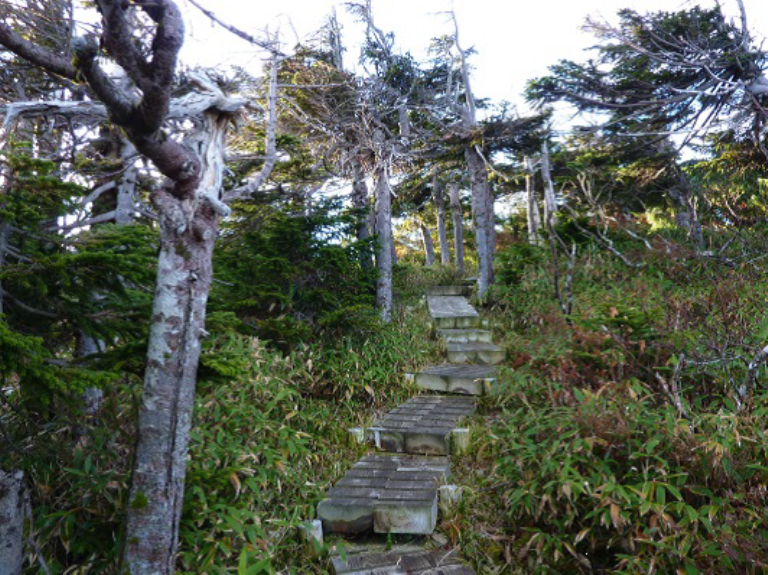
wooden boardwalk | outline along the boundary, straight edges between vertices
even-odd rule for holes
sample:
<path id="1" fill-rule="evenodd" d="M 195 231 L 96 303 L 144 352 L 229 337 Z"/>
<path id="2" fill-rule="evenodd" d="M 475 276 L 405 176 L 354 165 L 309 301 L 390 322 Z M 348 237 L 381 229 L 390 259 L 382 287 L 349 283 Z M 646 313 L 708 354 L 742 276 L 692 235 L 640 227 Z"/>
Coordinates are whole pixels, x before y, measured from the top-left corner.
<path id="1" fill-rule="evenodd" d="M 318 516 L 324 532 L 351 535 L 366 533 L 425 535 L 432 534 L 437 525 L 439 509 L 453 504 L 461 489 L 449 484 L 450 456 L 459 456 L 466 447 L 469 433 L 464 421 L 475 412 L 475 396 L 488 394 L 495 382 L 495 365 L 504 360 L 505 351 L 491 343 L 491 331 L 483 330 L 480 316 L 465 298 L 467 286 L 439 286 L 428 290 L 427 305 L 438 335 L 445 340 L 450 363 L 425 369 L 409 376 L 419 388 L 444 395 L 421 394 L 415 397 L 381 417 L 360 436 L 372 443 L 379 453 L 366 456 L 357 463 L 330 490 L 318 506 Z M 454 549 L 426 549 L 420 550 L 352 553 L 332 558 L 335 573 L 342 575 L 473 575 L 474 571 L 463 564 Z"/>

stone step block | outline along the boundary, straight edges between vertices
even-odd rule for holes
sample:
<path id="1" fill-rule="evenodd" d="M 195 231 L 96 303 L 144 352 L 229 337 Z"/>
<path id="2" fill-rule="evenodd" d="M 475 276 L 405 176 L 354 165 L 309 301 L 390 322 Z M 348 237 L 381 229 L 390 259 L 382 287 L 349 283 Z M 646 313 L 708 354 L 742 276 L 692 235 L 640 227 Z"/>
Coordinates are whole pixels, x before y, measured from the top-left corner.
<path id="1" fill-rule="evenodd" d="M 474 575 L 474 571 L 462 565 L 456 550 L 431 550 L 427 551 L 405 552 L 394 551 L 375 553 L 351 555 L 343 559 L 339 556 L 332 558 L 333 569 L 336 575 Z"/>
<path id="2" fill-rule="evenodd" d="M 406 377 L 412 378 L 417 386 L 423 389 L 437 392 L 470 395 L 484 395 L 490 393 L 491 388 L 495 383 L 496 368 L 486 365 L 443 364 L 444 365 L 427 368 L 416 374 L 407 374 Z"/>
<path id="3" fill-rule="evenodd" d="M 486 365 L 496 365 L 504 361 L 506 357 L 506 353 L 504 349 L 491 343 L 481 342 L 470 342 L 466 343 L 451 343 L 447 345 L 448 361 L 455 364 L 466 363 L 478 363 Z"/>
<path id="4" fill-rule="evenodd" d="M 368 438 L 380 449 L 391 452 L 430 455 L 448 455 L 450 451 L 451 434 L 453 429 L 457 427 L 462 419 L 475 412 L 475 402 L 473 398 L 458 396 L 417 396 L 378 419 L 367 431 Z"/>
<path id="5" fill-rule="evenodd" d="M 436 524 L 439 486 L 446 483 L 450 466 L 447 457 L 434 458 L 386 455 L 369 455 L 357 462 L 337 484 L 328 491 L 326 498 L 319 503 L 317 513 L 325 533 L 336 533 L 353 534 L 365 532 L 427 535 L 433 532 Z"/>
<path id="6" fill-rule="evenodd" d="M 492 343 L 492 333 L 490 330 L 478 329 L 437 329 L 436 332 L 438 336 L 448 343 L 462 343 L 479 342 Z"/>
<path id="7" fill-rule="evenodd" d="M 470 287 L 463 285 L 450 285 L 448 286 L 434 286 L 427 288 L 427 296 L 466 296 L 470 295 Z"/>
<path id="8" fill-rule="evenodd" d="M 476 328 L 481 327 L 482 323 L 481 319 L 478 313 L 463 296 L 428 296 L 427 300 L 429 311 L 436 328 L 441 329 L 468 328 Z"/>

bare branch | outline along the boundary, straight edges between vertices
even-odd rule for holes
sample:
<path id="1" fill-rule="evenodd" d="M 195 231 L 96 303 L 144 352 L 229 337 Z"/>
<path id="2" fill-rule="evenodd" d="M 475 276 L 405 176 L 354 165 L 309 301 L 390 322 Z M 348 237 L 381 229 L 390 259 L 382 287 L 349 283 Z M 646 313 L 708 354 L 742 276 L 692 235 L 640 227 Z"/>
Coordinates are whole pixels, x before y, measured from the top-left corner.
<path id="1" fill-rule="evenodd" d="M 266 42 L 255 37 L 230 24 L 225 22 L 219 18 L 211 11 L 203 7 L 200 3 L 195 0 L 186 0 L 212 21 L 243 40 L 277 55 L 285 57 L 287 55 L 277 49 L 277 43 L 270 41 Z"/>
<path id="2" fill-rule="evenodd" d="M 68 225 L 60 226 L 53 226 L 47 231 L 68 231 L 79 228 L 112 221 L 115 217 L 115 211 L 110 211 L 84 220 L 80 220 Z"/>
<path id="3" fill-rule="evenodd" d="M 49 73 L 72 80 L 77 80 L 77 69 L 69 59 L 49 51 L 36 44 L 25 39 L 4 22 L 0 22 L 0 44 L 12 52 L 26 60 L 40 67 Z"/>
<path id="4" fill-rule="evenodd" d="M 277 53 L 273 53 L 272 59 L 268 101 L 269 115 L 266 133 L 266 140 L 265 161 L 258 175 L 246 184 L 224 194 L 223 201 L 231 201 L 246 198 L 259 189 L 270 176 L 277 162 L 277 155 L 276 136 L 278 115 L 277 110 L 277 101 L 278 97 L 277 86 L 279 61 Z"/>
<path id="5" fill-rule="evenodd" d="M 566 205 L 564 206 L 571 216 L 574 226 L 582 233 L 592 238 L 593 239 L 622 261 L 626 266 L 634 268 L 638 268 L 646 266 L 644 262 L 635 263 L 630 260 L 623 254 L 615 248 L 612 240 L 603 234 L 595 233 L 582 226 L 578 221 L 578 215 L 573 209 Z"/>

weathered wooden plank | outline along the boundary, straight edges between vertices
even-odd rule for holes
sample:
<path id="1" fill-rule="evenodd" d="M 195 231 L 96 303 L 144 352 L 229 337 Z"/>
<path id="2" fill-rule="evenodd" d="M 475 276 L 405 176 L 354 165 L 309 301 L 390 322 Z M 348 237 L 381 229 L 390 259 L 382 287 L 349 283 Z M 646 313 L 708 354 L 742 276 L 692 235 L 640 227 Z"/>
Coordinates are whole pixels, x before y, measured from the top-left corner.
<path id="1" fill-rule="evenodd" d="M 478 329 L 437 329 L 437 335 L 447 343 L 485 342 L 490 344 L 492 341 L 492 333 L 490 330 Z"/>
<path id="2" fill-rule="evenodd" d="M 478 313 L 468 302 L 465 297 L 453 296 L 428 296 L 427 301 L 430 314 L 435 324 L 436 328 L 442 329 L 463 328 L 477 328 L 482 324 Z"/>
<path id="3" fill-rule="evenodd" d="M 465 363 L 479 363 L 487 365 L 496 365 L 504 361 L 506 354 L 505 350 L 491 343 L 477 342 L 470 342 L 466 343 L 451 343 L 447 345 L 447 350 L 448 360 L 452 363 L 456 364 Z"/>
<path id="4" fill-rule="evenodd" d="M 359 533 L 372 530 L 378 533 L 430 534 L 434 529 L 437 517 L 438 488 L 447 478 L 450 465 L 446 457 L 436 458 L 374 455 L 364 457 L 333 487 L 328 491 L 327 496 L 318 506 L 318 518 L 322 521 L 324 531 L 330 533 Z"/>
<path id="5" fill-rule="evenodd" d="M 470 286 L 460 285 L 452 285 L 450 286 L 433 286 L 427 288 L 427 296 L 469 296 L 471 292 Z"/>
<path id="6" fill-rule="evenodd" d="M 418 395 L 389 413 L 374 423 L 373 427 L 367 429 L 366 436 L 379 448 L 390 452 L 432 455 L 447 455 L 449 451 L 449 435 L 452 429 L 458 426 L 461 420 L 475 411 L 475 404 L 473 399 L 466 397 L 430 397 L 426 399 Z"/>
<path id="7" fill-rule="evenodd" d="M 417 386 L 424 389 L 446 393 L 453 393 L 465 395 L 485 395 L 496 381 L 495 377 L 496 367 L 485 365 L 445 364 L 444 365 L 428 368 L 412 376 Z"/>
<path id="8" fill-rule="evenodd" d="M 412 575 L 474 575 L 474 571 L 462 565 L 455 551 L 435 550 L 405 553 L 399 552 L 372 553 L 350 556 L 345 559 L 338 557 L 333 558 L 333 567 L 336 575 L 395 575 L 399 574 Z"/>

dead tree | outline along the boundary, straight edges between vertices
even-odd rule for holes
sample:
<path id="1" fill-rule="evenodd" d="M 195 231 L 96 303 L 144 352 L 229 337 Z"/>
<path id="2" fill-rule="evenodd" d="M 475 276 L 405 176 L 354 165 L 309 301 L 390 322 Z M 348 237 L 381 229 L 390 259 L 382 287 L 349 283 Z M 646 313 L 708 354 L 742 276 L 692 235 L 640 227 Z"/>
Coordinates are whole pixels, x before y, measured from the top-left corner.
<path id="1" fill-rule="evenodd" d="M 457 50 L 461 66 L 461 74 L 464 91 L 464 104 L 460 105 L 463 130 L 469 142 L 464 151 L 465 160 L 472 193 L 472 207 L 475 233 L 479 264 L 478 277 L 478 296 L 483 297 L 493 280 L 493 260 L 495 249 L 494 208 L 487 175 L 486 163 L 479 146 L 471 142 L 473 133 L 479 129 L 477 119 L 475 99 L 470 80 L 469 69 L 465 53 L 460 44 L 458 24 L 455 13 L 451 12 L 454 28 L 453 42 Z"/>
<path id="2" fill-rule="evenodd" d="M 541 149 L 541 172 L 544 183 L 544 219 L 545 223 L 548 228 L 554 226 L 557 222 L 557 206 L 554 188 L 554 183 L 551 175 L 549 150 L 546 142 L 543 142 Z"/>
<path id="3" fill-rule="evenodd" d="M 124 2 L 97 0 L 103 31 L 100 46 L 92 37 L 77 38 L 73 41 L 74 61 L 31 42 L 5 24 L 0 22 L 0 44 L 51 74 L 77 82 L 85 82 L 98 102 L 51 102 L 58 113 L 70 108 L 75 113 L 97 114 L 119 126 L 140 154 L 148 158 L 165 178 L 167 183 L 152 193 L 151 200 L 157 212 L 160 234 L 160 249 L 143 391 L 139 415 L 137 446 L 126 520 L 126 542 L 123 552 L 124 569 L 133 574 L 172 573 L 177 552 L 179 521 L 182 507 L 188 443 L 201 339 L 205 334 L 206 303 L 212 279 L 211 260 L 220 217 L 230 213 L 222 198 L 225 136 L 228 126 L 244 107 L 245 99 L 227 96 L 214 83 L 201 75 L 192 79 L 193 91 L 175 101 L 171 97 L 177 60 L 185 36 L 181 12 L 172 0 Z M 141 9 L 154 26 L 151 43 L 145 52 L 134 36 L 132 12 Z M 231 199 L 247 196 L 259 187 L 276 159 L 271 153 L 258 180 L 226 194 Z M 104 49 L 130 80 L 131 86 L 119 84 L 100 65 Z M 195 126 L 181 141 L 168 135 L 168 120 L 176 114 Z"/>
<path id="4" fill-rule="evenodd" d="M 526 156 L 524 160 L 525 172 L 525 178 L 527 205 L 527 217 L 528 237 L 530 245 L 539 245 L 541 241 L 541 219 L 536 191 L 534 184 L 534 164 L 531 158 Z"/>
<path id="5" fill-rule="evenodd" d="M 449 184 L 449 196 L 453 221 L 454 237 L 454 258 L 456 267 L 459 273 L 463 274 L 464 270 L 464 254 L 463 221 L 463 213 L 459 193 L 459 187 L 458 183 L 453 182 Z"/>
<path id="6" fill-rule="evenodd" d="M 435 254 L 434 243 L 432 239 L 430 230 L 425 224 L 421 223 L 419 227 L 420 227 L 425 254 L 425 266 L 433 266 L 435 263 Z"/>
<path id="7" fill-rule="evenodd" d="M 444 192 L 442 187 L 437 177 L 433 177 L 433 188 L 432 193 L 437 215 L 437 227 L 440 249 L 441 265 L 446 266 L 450 264 L 450 250 L 447 236 L 445 203 Z"/>

